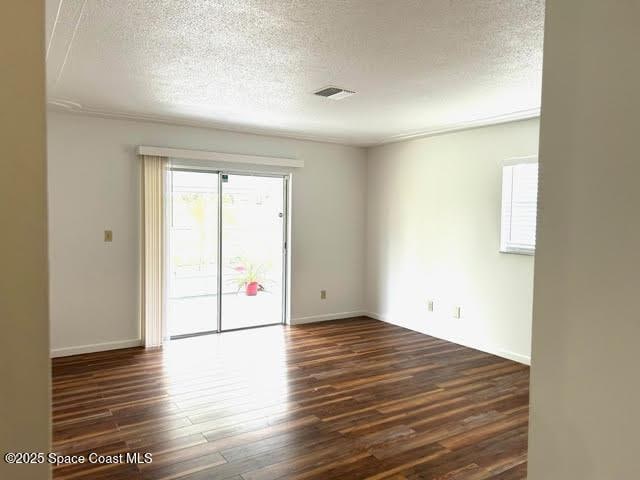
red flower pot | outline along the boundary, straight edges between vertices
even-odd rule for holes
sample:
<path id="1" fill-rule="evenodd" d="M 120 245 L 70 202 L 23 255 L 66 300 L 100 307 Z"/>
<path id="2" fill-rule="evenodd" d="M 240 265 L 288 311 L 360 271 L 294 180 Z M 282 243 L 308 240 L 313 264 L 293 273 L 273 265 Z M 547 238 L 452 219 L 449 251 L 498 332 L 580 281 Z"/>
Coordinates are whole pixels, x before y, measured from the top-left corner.
<path id="1" fill-rule="evenodd" d="M 246 295 L 249 296 L 256 296 L 257 294 L 259 285 L 258 282 L 251 282 L 246 285 Z"/>

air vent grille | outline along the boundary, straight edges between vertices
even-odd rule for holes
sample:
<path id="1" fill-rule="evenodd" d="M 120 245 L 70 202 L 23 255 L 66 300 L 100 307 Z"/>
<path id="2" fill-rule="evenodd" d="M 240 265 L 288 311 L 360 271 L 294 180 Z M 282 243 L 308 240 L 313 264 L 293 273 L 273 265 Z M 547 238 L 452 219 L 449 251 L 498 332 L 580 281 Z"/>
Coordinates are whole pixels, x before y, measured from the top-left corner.
<path id="1" fill-rule="evenodd" d="M 319 90 L 313 93 L 316 95 L 334 100 L 337 100 L 345 98 L 354 94 L 356 92 L 337 87 L 329 86 L 331 87 L 326 87 Z"/>

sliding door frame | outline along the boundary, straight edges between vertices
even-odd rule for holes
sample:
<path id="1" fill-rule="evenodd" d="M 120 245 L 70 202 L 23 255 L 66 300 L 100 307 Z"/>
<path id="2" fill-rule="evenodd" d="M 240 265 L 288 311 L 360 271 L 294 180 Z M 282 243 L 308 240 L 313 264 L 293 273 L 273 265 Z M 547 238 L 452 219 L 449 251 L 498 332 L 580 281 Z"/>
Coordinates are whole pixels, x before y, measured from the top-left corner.
<path id="1" fill-rule="evenodd" d="M 170 336 L 171 340 L 211 334 L 251 329 L 277 325 L 286 325 L 288 316 L 289 283 L 289 269 L 290 253 L 289 240 L 290 234 L 289 227 L 290 177 L 291 173 L 280 173 L 245 171 L 238 171 L 222 169 L 206 169 L 175 167 L 168 168 L 169 173 L 176 171 L 212 174 L 218 174 L 218 208 L 217 231 L 218 235 L 217 270 L 217 324 L 215 330 Z M 245 176 L 279 178 L 283 178 L 283 211 L 282 252 L 283 256 L 282 263 L 282 318 L 280 322 L 232 329 L 222 329 L 222 233 L 223 229 L 222 218 L 222 203 L 223 175 L 241 175 Z M 168 228 L 165 234 L 169 234 Z M 167 183 L 172 185 L 172 181 Z M 172 195 L 172 191 L 168 193 Z"/>

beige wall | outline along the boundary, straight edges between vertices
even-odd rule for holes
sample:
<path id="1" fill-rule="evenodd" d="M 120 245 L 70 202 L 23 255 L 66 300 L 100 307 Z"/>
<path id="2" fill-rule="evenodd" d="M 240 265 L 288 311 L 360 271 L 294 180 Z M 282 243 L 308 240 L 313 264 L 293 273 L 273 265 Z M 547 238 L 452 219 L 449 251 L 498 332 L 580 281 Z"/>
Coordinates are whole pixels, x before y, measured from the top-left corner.
<path id="1" fill-rule="evenodd" d="M 2 152 L 0 180 L 0 223 L 2 231 L 0 238 L 0 321 L 2 328 L 0 340 L 0 453 L 25 451 L 48 452 L 50 439 L 49 413 L 50 397 L 49 385 L 47 281 L 45 140 L 43 23 L 44 2 L 15 2 L 3 9 L 0 18 L 0 63 L 2 70 L 0 77 L 0 125 Z M 15 480 L 48 478 L 48 465 L 8 465 L 0 459 L 0 478 Z"/>
<path id="2" fill-rule="evenodd" d="M 367 242 L 367 309 L 373 316 L 428 334 L 528 363 L 530 355 L 530 337 L 534 257 L 499 253 L 502 163 L 510 158 L 537 155 L 538 119 L 533 119 L 387 145 L 371 149 L 368 157 Z M 454 306 L 462 306 L 462 319 L 453 318 Z M 427 312 L 428 299 L 435 300 L 434 312 Z"/>
<path id="3" fill-rule="evenodd" d="M 640 160 L 638 154 L 640 87 L 640 2 L 632 1 L 605 2 L 598 0 L 547 0 L 540 156 L 541 166 L 541 201 L 535 276 L 529 480 L 607 480 L 640 478 L 639 445 L 640 374 L 638 359 L 640 335 L 638 300 L 640 289 Z"/>
<path id="4" fill-rule="evenodd" d="M 294 323 L 363 314 L 364 308 L 364 229 L 366 153 L 364 149 L 339 145 L 165 124 L 109 119 L 50 112 L 48 122 L 52 348 L 54 355 L 64 355 L 88 349 L 96 350 L 129 346 L 139 340 L 138 301 L 139 161 L 134 150 L 141 144 L 299 158 L 305 161 L 305 166 L 293 172 L 291 317 Z M 113 229 L 114 243 L 103 243 L 104 229 Z M 327 300 L 320 300 L 320 289 L 327 289 Z"/>

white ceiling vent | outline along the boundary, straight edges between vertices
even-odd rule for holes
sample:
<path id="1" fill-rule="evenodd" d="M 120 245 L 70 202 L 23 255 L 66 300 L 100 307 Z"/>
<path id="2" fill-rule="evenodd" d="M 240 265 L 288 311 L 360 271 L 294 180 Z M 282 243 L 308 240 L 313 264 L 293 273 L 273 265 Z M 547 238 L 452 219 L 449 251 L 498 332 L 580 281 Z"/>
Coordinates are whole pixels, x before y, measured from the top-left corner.
<path id="1" fill-rule="evenodd" d="M 352 95 L 356 92 L 336 87 L 330 86 L 321 89 L 313 93 L 319 96 L 334 100 L 340 100 Z"/>

